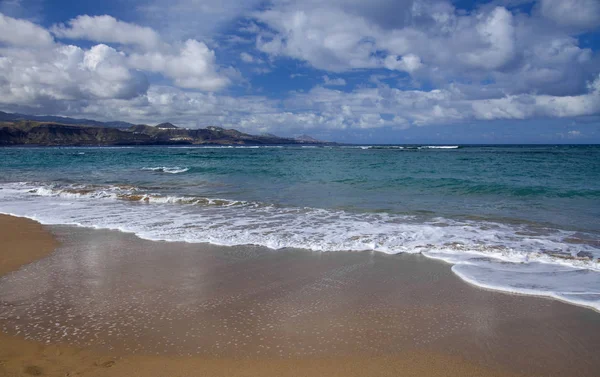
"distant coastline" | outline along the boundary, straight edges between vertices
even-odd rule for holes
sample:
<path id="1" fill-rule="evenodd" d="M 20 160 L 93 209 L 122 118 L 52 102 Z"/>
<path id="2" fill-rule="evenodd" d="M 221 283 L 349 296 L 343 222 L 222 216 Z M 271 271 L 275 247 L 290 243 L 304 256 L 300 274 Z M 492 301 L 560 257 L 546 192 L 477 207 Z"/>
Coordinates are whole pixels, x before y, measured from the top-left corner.
<path id="1" fill-rule="evenodd" d="M 180 128 L 170 123 L 162 123 L 155 126 L 143 125 L 135 125 L 124 122 L 109 122 L 105 123 L 91 120 L 56 117 L 44 117 L 0 112 L 0 146 L 20 146 L 24 145 L 39 146 L 86 146 L 153 145 L 335 145 L 335 143 L 321 141 L 305 135 L 294 138 L 279 137 L 271 134 L 263 135 L 251 135 L 232 129 L 227 129 L 213 126 L 201 129 L 192 129 Z"/>

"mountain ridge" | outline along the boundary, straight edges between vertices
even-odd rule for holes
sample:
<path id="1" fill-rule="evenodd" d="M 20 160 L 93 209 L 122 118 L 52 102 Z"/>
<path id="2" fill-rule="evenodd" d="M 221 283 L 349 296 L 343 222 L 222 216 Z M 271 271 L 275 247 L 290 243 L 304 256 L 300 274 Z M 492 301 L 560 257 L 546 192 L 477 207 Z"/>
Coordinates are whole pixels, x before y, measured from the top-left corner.
<path id="1" fill-rule="evenodd" d="M 198 129 L 192 129 L 180 128 L 173 124 L 167 122 L 152 126 L 142 124 L 136 125 L 125 122 L 101 122 L 92 120 L 46 116 L 29 116 L 35 119 L 24 119 L 24 114 L 15 114 L 0 112 L 0 146 L 34 145 L 43 146 L 73 146 L 96 145 L 104 146 L 117 145 L 308 145 L 332 145 L 336 143 L 319 141 L 310 137 L 301 139 L 279 137 L 272 135 L 253 135 L 244 133 L 234 129 L 226 129 L 214 126 Z M 42 119 L 60 119 L 68 122 L 44 121 L 35 120 Z M 85 123 L 74 123 L 78 121 Z"/>
<path id="2" fill-rule="evenodd" d="M 0 122 L 7 121 L 27 121 L 50 122 L 65 124 L 78 125 L 102 126 L 103 127 L 124 129 L 133 126 L 134 124 L 122 121 L 112 121 L 104 122 L 82 118 L 74 118 L 58 116 L 42 115 L 31 115 L 16 113 L 9 113 L 0 111 Z"/>

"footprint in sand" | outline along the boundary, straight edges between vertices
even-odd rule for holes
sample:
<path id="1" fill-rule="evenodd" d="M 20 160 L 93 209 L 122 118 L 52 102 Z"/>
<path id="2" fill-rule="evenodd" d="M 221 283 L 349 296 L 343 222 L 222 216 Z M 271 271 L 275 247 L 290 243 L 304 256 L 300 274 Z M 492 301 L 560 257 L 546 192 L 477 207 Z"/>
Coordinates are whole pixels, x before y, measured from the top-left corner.
<path id="1" fill-rule="evenodd" d="M 29 375 L 38 376 L 43 374 L 43 371 L 41 367 L 33 365 L 30 365 L 26 367 L 25 366 L 24 373 Z"/>
<path id="2" fill-rule="evenodd" d="M 105 368 L 109 368 L 115 365 L 116 362 L 113 360 L 109 360 L 101 363 L 96 363 L 96 365 Z"/>

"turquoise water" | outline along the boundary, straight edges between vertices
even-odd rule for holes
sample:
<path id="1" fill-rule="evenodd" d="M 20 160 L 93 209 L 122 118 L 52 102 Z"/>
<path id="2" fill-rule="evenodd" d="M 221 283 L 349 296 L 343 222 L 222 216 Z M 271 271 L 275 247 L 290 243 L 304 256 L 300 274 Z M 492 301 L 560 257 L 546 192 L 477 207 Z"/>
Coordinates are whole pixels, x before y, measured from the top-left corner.
<path id="1" fill-rule="evenodd" d="M 457 148 L 399 147 L 339 147 L 264 147 L 224 148 L 192 147 L 72 148 L 0 148 L 0 212 L 29 217 L 50 224 L 71 224 L 128 231 L 147 239 L 212 243 L 226 245 L 255 244 L 273 248 L 297 247 L 319 251 L 348 251 L 366 250 L 390 253 L 419 253 L 451 263 L 454 272 L 466 281 L 489 288 L 529 294 L 544 295 L 600 309 L 600 267 L 596 259 L 600 256 L 600 146 L 462 146 Z"/>

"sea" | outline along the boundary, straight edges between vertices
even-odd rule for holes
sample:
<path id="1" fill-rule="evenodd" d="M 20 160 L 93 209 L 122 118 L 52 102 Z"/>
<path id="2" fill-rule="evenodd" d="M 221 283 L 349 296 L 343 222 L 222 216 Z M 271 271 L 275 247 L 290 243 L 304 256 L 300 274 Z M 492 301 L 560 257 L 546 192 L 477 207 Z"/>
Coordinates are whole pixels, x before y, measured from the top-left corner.
<path id="1" fill-rule="evenodd" d="M 600 311 L 600 145 L 458 145 L 364 146 L 164 147 L 0 147 L 0 213 L 30 218 L 45 224 L 61 224 L 131 232 L 144 239 L 225 245 L 258 245 L 277 250 L 295 248 L 327 253 L 351 252 L 412 253 L 447 262 L 455 274 L 468 283 L 487 289 L 553 298 Z"/>

